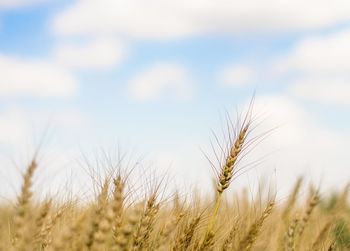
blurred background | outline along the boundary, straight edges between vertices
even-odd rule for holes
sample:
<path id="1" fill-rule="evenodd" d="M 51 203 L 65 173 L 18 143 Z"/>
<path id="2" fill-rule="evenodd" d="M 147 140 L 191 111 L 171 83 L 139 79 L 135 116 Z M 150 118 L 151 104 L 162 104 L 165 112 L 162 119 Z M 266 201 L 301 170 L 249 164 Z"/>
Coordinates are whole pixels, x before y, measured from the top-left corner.
<path id="1" fill-rule="evenodd" d="M 258 1 L 162 0 L 81 0 L 77 1 L 51 0 L 0 0 L 0 189 L 2 198 L 16 194 L 20 185 L 21 174 L 33 153 L 40 146 L 39 162 L 41 170 L 36 178 L 36 183 L 42 193 L 57 191 L 63 187 L 79 191 L 90 181 L 86 166 L 104 170 L 101 159 L 105 154 L 118 160 L 118 151 L 124 153 L 140 167 L 141 173 L 151 169 L 161 176 L 163 172 L 171 177 L 171 185 L 190 188 L 198 187 L 204 191 L 211 191 L 212 168 L 202 152 L 212 156 L 211 142 L 215 141 L 212 131 L 220 137 L 225 127 L 226 113 L 231 113 L 234 121 L 237 111 L 243 111 L 255 93 L 256 137 L 272 129 L 274 130 L 247 155 L 247 163 L 254 163 L 232 184 L 233 189 L 242 185 L 255 188 L 265 180 L 282 196 L 299 175 L 304 175 L 307 180 L 324 189 L 339 189 L 350 180 L 349 144 L 350 140 L 350 2 L 342 0 L 279 1 L 275 0 Z"/>

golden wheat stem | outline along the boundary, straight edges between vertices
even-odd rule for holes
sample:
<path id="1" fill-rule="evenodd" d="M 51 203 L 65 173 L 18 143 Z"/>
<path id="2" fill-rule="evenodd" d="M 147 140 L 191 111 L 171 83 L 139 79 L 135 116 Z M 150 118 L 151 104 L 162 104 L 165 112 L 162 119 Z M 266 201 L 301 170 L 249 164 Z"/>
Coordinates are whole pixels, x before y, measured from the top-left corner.
<path id="1" fill-rule="evenodd" d="M 210 220 L 208 226 L 207 230 L 206 235 L 210 233 L 212 231 L 218 212 L 219 208 L 221 203 L 222 193 L 218 193 L 217 199 L 216 201 L 215 208 L 212 215 Z"/>

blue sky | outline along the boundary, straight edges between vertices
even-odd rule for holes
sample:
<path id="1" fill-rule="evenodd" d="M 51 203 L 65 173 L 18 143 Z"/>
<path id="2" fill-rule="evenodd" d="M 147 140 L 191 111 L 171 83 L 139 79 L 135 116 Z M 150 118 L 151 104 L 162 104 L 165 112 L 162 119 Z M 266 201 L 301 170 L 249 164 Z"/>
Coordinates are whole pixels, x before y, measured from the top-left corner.
<path id="1" fill-rule="evenodd" d="M 18 171 L 9 160 L 14 159 L 23 164 L 33 150 L 48 125 L 50 136 L 43 152 L 47 159 L 58 159 L 56 167 L 46 167 L 47 175 L 62 183 L 67 173 L 74 169 L 75 175 L 82 176 L 75 160 L 83 153 L 89 154 L 100 148 L 112 149 L 119 144 L 136 155 L 146 156 L 145 161 L 161 171 L 169 170 L 179 183 L 206 186 L 210 181 L 211 169 L 199 149 L 210 151 L 211 130 L 220 133 L 225 112 L 234 112 L 247 106 L 252 94 L 256 92 L 256 111 L 262 118 L 261 133 L 278 125 L 277 130 L 248 156 L 252 161 L 268 156 L 260 165 L 239 180 L 244 185 L 255 186 L 259 176 L 279 179 L 274 181 L 278 190 L 287 189 L 298 175 L 303 174 L 310 180 L 325 187 L 338 188 L 349 181 L 350 160 L 346 151 L 350 137 L 350 17 L 350 4 L 340 0 L 330 3 L 326 1 L 286 1 L 283 5 L 278 1 L 223 1 L 219 3 L 212 1 L 167 1 L 153 0 L 148 3 L 136 0 L 130 1 L 90 1 L 0 0 L 0 142 L 2 173 L 10 173 L 10 184 L 17 184 Z"/>

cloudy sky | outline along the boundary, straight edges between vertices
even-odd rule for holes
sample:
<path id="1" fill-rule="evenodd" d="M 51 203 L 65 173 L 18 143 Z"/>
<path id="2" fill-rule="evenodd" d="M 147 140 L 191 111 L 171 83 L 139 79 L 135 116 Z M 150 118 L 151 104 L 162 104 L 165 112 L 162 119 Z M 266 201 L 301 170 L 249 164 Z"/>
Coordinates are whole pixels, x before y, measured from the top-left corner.
<path id="1" fill-rule="evenodd" d="M 255 187 L 259 177 L 264 177 L 280 191 L 287 189 L 300 173 L 322 187 L 338 188 L 350 181 L 350 158 L 348 152 L 350 136 L 350 4 L 347 0 L 267 1 L 153 0 L 83 0 L 75 1 L 53 0 L 0 0 L 0 157 L 1 189 L 5 193 L 16 191 L 19 173 L 35 148 L 45 138 L 42 151 L 42 173 L 37 182 L 43 186 L 45 180 L 64 184 L 67 177 L 80 177 L 86 174 L 79 164 L 82 154 L 90 157 L 102 148 L 111 151 L 119 146 L 125 151 L 141 157 L 146 164 L 143 168 L 151 167 L 171 174 L 177 182 L 209 188 L 212 171 L 200 149 L 210 154 L 211 130 L 220 134 L 226 113 L 244 109 L 255 91 L 256 95 L 255 111 L 260 123 L 257 134 L 276 128 L 271 135 L 254 149 L 247 157 L 254 164 L 250 171 L 240 177 L 237 182 Z"/>

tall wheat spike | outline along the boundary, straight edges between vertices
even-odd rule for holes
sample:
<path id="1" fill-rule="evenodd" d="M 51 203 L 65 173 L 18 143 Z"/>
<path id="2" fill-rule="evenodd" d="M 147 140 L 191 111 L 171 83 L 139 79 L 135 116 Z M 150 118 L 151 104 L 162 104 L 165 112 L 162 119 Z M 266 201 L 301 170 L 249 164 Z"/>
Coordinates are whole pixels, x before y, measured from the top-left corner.
<path id="1" fill-rule="evenodd" d="M 230 150 L 228 156 L 227 156 L 224 164 L 221 168 L 218 178 L 217 189 L 217 193 L 215 205 L 213 213 L 210 220 L 207 228 L 206 235 L 210 235 L 212 233 L 212 229 L 221 204 L 222 196 L 223 192 L 228 188 L 232 179 L 235 169 L 237 161 L 245 145 L 246 139 L 251 125 L 250 110 L 249 110 L 238 132 L 235 140 L 231 144 Z M 205 236 L 204 241 L 209 237 Z"/>

